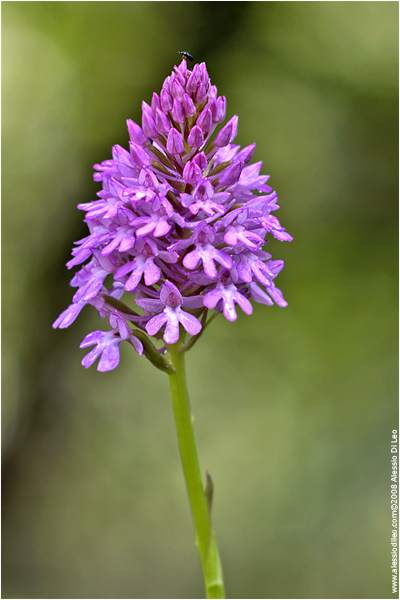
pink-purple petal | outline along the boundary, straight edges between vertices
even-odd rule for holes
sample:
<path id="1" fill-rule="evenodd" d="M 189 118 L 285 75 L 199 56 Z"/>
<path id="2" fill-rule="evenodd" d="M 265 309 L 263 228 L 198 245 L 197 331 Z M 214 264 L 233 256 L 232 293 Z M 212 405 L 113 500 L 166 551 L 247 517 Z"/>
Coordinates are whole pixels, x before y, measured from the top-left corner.
<path id="1" fill-rule="evenodd" d="M 167 315 L 163 312 L 151 318 L 146 325 L 146 330 L 148 334 L 152 336 L 156 334 L 161 328 L 168 319 Z"/>
<path id="2" fill-rule="evenodd" d="M 168 344 L 173 344 L 177 342 L 179 338 L 179 322 L 177 314 L 173 311 L 169 311 L 168 317 L 166 319 L 166 325 L 165 330 L 163 336 L 164 341 Z"/>
<path id="3" fill-rule="evenodd" d="M 97 369 L 98 371 L 103 372 L 111 370 L 115 368 L 119 363 L 120 358 L 119 345 L 118 343 L 114 343 L 107 346 L 102 353 L 101 357 L 98 364 Z"/>
<path id="4" fill-rule="evenodd" d="M 178 319 L 185 329 L 189 334 L 194 335 L 198 334 L 202 328 L 201 322 L 194 316 L 184 311 L 180 310 L 178 315 Z"/>

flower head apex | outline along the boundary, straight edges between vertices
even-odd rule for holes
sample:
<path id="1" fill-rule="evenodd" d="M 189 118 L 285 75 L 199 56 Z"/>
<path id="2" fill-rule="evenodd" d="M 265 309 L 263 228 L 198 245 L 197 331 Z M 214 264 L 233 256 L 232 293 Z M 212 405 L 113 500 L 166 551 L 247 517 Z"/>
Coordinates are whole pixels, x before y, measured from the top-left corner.
<path id="1" fill-rule="evenodd" d="M 205 63 L 188 68 L 185 57 L 166 79 L 159 94 L 154 93 L 150 103 L 143 102 L 141 125 L 128 120 L 129 150 L 114 145 L 111 158 L 95 166 L 94 179 L 102 184 L 98 199 L 78 206 L 84 212 L 89 235 L 76 243 L 68 268 L 82 265 L 70 283 L 76 289 L 72 305 L 62 313 L 52 326 L 66 328 L 72 323 L 86 304 L 94 305 L 102 319 L 107 316 L 112 330 L 91 332 L 82 342 L 81 347 L 95 346 L 81 362 L 87 368 L 99 358 L 98 371 L 115 369 L 119 361 L 119 343 L 127 340 L 139 354 L 150 355 L 148 338 L 163 339 L 167 345 L 177 343 L 184 331 L 191 336 L 199 336 L 212 309 L 230 321 L 237 320 L 236 305 L 247 315 L 252 313 L 251 300 L 267 305 L 288 305 L 273 281 L 283 267 L 283 261 L 275 260 L 263 248 L 270 236 L 284 242 L 293 240 L 272 213 L 278 209 L 276 193 L 266 184 L 268 176 L 260 175 L 262 163 L 249 164 L 256 144 L 241 149 L 233 143 L 237 134 L 238 118 L 235 114 L 225 124 L 226 100 L 211 83 Z"/>

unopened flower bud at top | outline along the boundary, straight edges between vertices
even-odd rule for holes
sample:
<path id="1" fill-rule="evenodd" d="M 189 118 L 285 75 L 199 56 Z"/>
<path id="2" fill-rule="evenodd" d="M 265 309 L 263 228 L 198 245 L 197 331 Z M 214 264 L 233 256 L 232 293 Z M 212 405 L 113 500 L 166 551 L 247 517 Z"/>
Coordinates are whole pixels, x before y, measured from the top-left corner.
<path id="1" fill-rule="evenodd" d="M 131 142 L 129 145 L 131 154 L 134 164 L 140 168 L 145 166 L 149 166 L 151 162 L 150 158 L 143 148 L 137 144 Z"/>
<path id="2" fill-rule="evenodd" d="M 157 128 L 160 133 L 164 134 L 168 133 L 172 126 L 170 120 L 169 120 L 164 112 L 158 108 L 156 109 L 155 118 L 155 123 Z"/>
<path id="3" fill-rule="evenodd" d="M 182 153 L 184 149 L 183 141 L 181 135 L 175 128 L 171 128 L 168 134 L 167 143 L 167 150 L 170 154 L 174 155 L 178 155 Z"/>
<path id="4" fill-rule="evenodd" d="M 185 116 L 186 116 L 181 102 L 179 102 L 175 97 L 173 100 L 173 105 L 171 113 L 173 120 L 178 123 L 183 123 L 185 120 Z"/>
<path id="5" fill-rule="evenodd" d="M 207 107 L 205 107 L 199 116 L 196 122 L 196 124 L 202 131 L 206 133 L 210 131 L 211 131 L 213 123 L 212 120 L 212 115 L 211 110 Z"/>
<path id="6" fill-rule="evenodd" d="M 129 135 L 132 142 L 141 146 L 145 146 L 148 142 L 148 138 L 143 132 L 140 126 L 136 124 L 136 123 L 129 119 L 127 122 Z"/>
<path id="7" fill-rule="evenodd" d="M 154 121 L 153 114 L 150 108 L 146 104 L 146 109 L 143 108 L 142 117 L 142 128 L 144 133 L 148 138 L 152 139 L 156 139 L 158 136 L 158 131 L 156 125 Z"/>
<path id="8" fill-rule="evenodd" d="M 204 141 L 204 135 L 202 130 L 197 124 L 196 126 L 192 128 L 188 137 L 188 144 L 193 148 L 197 149 L 201 147 L 203 145 Z"/>
<path id="9" fill-rule="evenodd" d="M 195 113 L 196 109 L 195 105 L 191 97 L 186 93 L 185 92 L 183 99 L 183 106 L 185 114 L 186 115 L 191 116 Z"/>
<path id="10" fill-rule="evenodd" d="M 226 146 L 231 143 L 236 136 L 237 132 L 238 117 L 234 115 L 220 131 L 214 140 L 214 145 L 220 147 Z"/>
<path id="11" fill-rule="evenodd" d="M 167 113 L 172 109 L 173 101 L 172 97 L 168 90 L 163 88 L 161 91 L 160 96 L 160 107 L 164 113 Z"/>

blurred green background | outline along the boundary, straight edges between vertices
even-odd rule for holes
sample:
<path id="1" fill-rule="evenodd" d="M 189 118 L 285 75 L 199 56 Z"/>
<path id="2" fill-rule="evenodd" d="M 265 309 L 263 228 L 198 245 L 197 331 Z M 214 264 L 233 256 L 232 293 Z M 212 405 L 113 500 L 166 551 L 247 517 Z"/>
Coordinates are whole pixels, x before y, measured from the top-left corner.
<path id="1" fill-rule="evenodd" d="M 202 468 L 211 472 L 215 485 L 214 513 L 229 598 L 389 598 L 391 594 L 390 551 L 390 435 L 397 428 L 398 47 L 398 2 L 2 2 L 3 133 L 3 598 L 203 598 L 202 580 L 178 453 L 166 376 L 126 346 L 117 370 L 104 374 L 79 366 L 85 352 L 77 348 L 86 333 L 103 325 L 88 307 L 69 330 L 53 331 L 50 324 L 71 301 L 70 274 L 65 267 L 73 242 L 87 234 L 76 204 L 94 199 L 99 187 L 92 179 L 92 164 L 110 158 L 112 144 L 127 146 L 126 118 L 141 121 L 141 100 L 149 101 L 176 64 L 178 50 L 189 50 L 199 63 L 205 59 L 212 81 L 227 98 L 227 117 L 239 114 L 238 144 L 257 143 L 254 159 L 262 161 L 280 198 L 279 220 L 295 238 L 293 244 L 271 241 L 269 250 L 287 264 L 277 281 L 290 305 L 285 309 L 257 305 L 251 318 L 242 313 L 234 324 L 218 318 L 188 356 L 188 373 Z"/>

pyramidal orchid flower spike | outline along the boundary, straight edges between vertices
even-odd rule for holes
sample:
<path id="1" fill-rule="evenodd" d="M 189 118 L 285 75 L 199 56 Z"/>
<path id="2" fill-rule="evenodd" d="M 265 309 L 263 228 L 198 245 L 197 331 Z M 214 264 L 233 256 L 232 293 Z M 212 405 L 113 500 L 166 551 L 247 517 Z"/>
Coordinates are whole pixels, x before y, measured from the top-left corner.
<path id="1" fill-rule="evenodd" d="M 226 100 L 211 83 L 204 63 L 196 64 L 190 71 L 184 58 L 165 81 L 159 95 L 154 93 L 150 105 L 143 101 L 141 126 L 128 119 L 129 151 L 118 145 L 113 147 L 111 159 L 95 165 L 94 179 L 103 184 L 97 200 L 77 205 L 84 212 L 89 235 L 76 242 L 68 268 L 82 265 L 70 282 L 76 290 L 71 304 L 56 320 L 52 327 L 68 328 L 87 304 L 94 306 L 101 318 L 108 321 L 109 330 L 89 333 L 81 343 L 80 348 L 91 348 L 81 364 L 88 369 L 99 358 L 97 369 L 101 371 L 113 370 L 120 362 L 120 342 L 129 342 L 139 356 L 144 355 L 157 367 L 168 373 L 182 460 L 193 516 L 207 594 L 209 598 L 224 598 L 222 574 L 211 517 L 212 480 L 209 476 L 204 490 L 197 456 L 184 372 L 184 352 L 194 344 L 214 317 L 220 313 L 229 321 L 236 321 L 238 307 L 248 316 L 253 310 L 251 300 L 266 305 L 288 306 L 274 281 L 283 267 L 283 261 L 274 259 L 263 249 L 269 235 L 281 241 L 293 240 L 273 214 L 279 207 L 277 194 L 267 184 L 268 176 L 260 174 L 262 163 L 249 164 L 256 144 L 241 149 L 233 143 L 237 133 L 238 117 L 233 115 L 225 124 Z"/>

